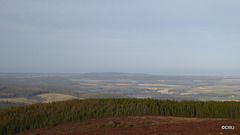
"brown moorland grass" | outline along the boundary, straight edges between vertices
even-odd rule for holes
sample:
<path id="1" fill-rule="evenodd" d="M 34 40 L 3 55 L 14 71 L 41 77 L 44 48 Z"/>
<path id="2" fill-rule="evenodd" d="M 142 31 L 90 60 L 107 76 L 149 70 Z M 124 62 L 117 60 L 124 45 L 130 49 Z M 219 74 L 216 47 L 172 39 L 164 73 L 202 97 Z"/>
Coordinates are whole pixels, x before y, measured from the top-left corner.
<path id="1" fill-rule="evenodd" d="M 40 134 L 49 135 L 69 135 L 67 134 L 76 135 L 78 134 L 83 135 L 140 135 L 152 134 L 155 135 L 214 135 L 239 135 L 240 131 L 239 122 L 240 124 L 240 119 L 232 119 L 200 118 L 182 118 L 178 117 L 158 116 L 129 116 L 127 117 L 109 117 L 83 120 L 61 124 L 53 127 L 48 127 L 29 131 L 20 133 L 17 135 L 28 135 L 37 134 L 42 135 Z M 234 130 L 224 130 L 220 127 L 227 125 L 230 126 L 234 126 Z M 113 126 L 114 122 L 116 125 Z"/>

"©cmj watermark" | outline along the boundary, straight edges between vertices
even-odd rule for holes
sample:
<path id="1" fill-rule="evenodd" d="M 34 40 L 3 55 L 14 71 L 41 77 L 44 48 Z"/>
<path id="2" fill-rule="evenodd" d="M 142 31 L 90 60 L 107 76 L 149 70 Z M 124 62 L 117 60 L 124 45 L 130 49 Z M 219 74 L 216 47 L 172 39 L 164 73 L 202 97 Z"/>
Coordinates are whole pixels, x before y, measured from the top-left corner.
<path id="1" fill-rule="evenodd" d="M 226 130 L 234 130 L 235 127 L 233 126 L 229 126 L 225 125 L 227 126 L 221 126 L 221 129 Z"/>

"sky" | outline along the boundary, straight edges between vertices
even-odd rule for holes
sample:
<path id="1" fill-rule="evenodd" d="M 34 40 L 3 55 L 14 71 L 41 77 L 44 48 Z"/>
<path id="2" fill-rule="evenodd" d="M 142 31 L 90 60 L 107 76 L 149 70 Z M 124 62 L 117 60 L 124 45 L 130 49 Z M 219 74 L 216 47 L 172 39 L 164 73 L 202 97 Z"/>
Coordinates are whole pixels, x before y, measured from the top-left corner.
<path id="1" fill-rule="evenodd" d="M 187 0 L 109 0 L 44 0 L 0 0 L 0 72 L 46 73 L 75 73 L 98 72 L 115 72 L 138 73 L 173 75 L 221 75 L 225 76 L 240 75 L 240 64 L 239 60 L 240 56 L 240 19 L 239 15 L 240 11 L 240 1 L 236 0 L 203 0 L 199 1 Z"/>

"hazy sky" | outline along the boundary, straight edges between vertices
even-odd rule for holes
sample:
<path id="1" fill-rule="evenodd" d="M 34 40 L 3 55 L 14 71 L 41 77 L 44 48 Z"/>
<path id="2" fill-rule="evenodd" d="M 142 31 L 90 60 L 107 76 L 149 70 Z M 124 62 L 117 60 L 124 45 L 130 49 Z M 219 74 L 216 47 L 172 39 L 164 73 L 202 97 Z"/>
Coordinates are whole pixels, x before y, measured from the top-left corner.
<path id="1" fill-rule="evenodd" d="M 35 0 L 0 0 L 0 72 L 78 72 L 82 73 L 87 72 L 119 72 L 165 74 L 212 75 L 240 75 L 240 1 L 236 0 L 200 0 L 196 1 L 190 0 L 152 0 L 150 1 L 136 0 Z"/>

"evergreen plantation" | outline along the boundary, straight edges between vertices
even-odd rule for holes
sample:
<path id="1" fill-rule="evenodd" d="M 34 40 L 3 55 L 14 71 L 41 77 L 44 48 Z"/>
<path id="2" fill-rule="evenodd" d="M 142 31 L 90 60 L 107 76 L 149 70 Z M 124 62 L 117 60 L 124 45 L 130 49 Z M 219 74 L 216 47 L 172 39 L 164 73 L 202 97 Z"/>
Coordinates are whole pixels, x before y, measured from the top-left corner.
<path id="1" fill-rule="evenodd" d="M 35 104 L 26 106 L 22 106 L 6 109 L 0 109 L 0 134 L 4 135 L 7 134 L 13 134 L 31 129 L 41 128 L 48 126 L 53 126 L 61 123 L 84 119 L 104 117 L 113 116 L 137 116 L 146 115 L 167 116 L 188 117 L 211 118 L 219 118 L 240 119 L 240 102 L 224 102 L 206 101 L 208 102 L 200 101 L 172 101 L 168 100 L 146 99 L 134 99 L 124 98 L 116 99 L 110 98 L 108 99 L 97 99 L 73 100 L 57 102 L 49 103 L 45 103 Z"/>

